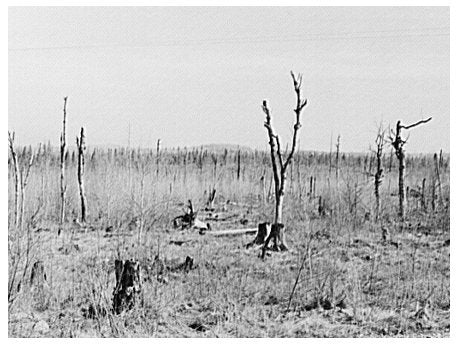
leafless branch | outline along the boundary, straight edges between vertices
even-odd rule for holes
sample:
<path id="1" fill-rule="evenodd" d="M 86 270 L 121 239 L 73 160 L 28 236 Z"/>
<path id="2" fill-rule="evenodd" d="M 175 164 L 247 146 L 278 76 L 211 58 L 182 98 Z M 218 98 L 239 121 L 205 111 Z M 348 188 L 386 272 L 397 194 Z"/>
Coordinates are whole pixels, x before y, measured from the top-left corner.
<path id="1" fill-rule="evenodd" d="M 429 122 L 432 118 L 433 117 L 429 117 L 429 118 L 425 120 L 421 120 L 413 124 L 407 126 L 401 125 L 400 127 L 404 129 L 409 129 L 419 125 L 422 124 Z"/>
<path id="2" fill-rule="evenodd" d="M 300 117 L 302 110 L 307 104 L 307 99 L 302 99 L 301 97 L 302 75 L 300 74 L 296 77 L 291 70 L 291 75 L 292 77 L 296 95 L 296 108 L 293 110 L 296 114 L 296 121 L 294 126 L 294 130 L 292 142 L 292 147 L 287 159 L 282 167 L 282 171 L 285 171 L 291 160 L 294 154 L 296 147 L 297 138 L 297 134 L 300 128 L 301 128 Z"/>
<path id="3" fill-rule="evenodd" d="M 278 169 L 276 160 L 275 155 L 276 154 L 275 149 L 275 143 L 274 139 L 276 136 L 273 131 L 273 129 L 271 125 L 271 121 L 270 110 L 269 108 L 266 100 L 263 100 L 262 108 L 264 112 L 266 115 L 266 120 L 264 124 L 264 125 L 268 132 L 271 157 L 273 171 L 273 175 L 275 183 L 275 187 L 276 195 L 278 195 L 279 185 L 280 181 L 278 173 Z"/>

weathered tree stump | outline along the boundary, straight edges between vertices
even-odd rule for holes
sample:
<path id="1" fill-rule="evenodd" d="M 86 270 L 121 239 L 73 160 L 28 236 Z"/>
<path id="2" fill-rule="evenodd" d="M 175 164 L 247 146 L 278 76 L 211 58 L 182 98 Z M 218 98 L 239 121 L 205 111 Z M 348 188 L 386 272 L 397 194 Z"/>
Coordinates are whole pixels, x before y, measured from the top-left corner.
<path id="1" fill-rule="evenodd" d="M 30 294 L 32 298 L 32 307 L 37 310 L 41 311 L 46 309 L 49 305 L 50 299 L 50 293 L 49 288 L 47 285 L 47 278 L 43 262 L 40 260 L 36 260 L 31 269 L 30 277 L 29 281 L 30 289 Z"/>
<path id="2" fill-rule="evenodd" d="M 113 310 L 115 314 L 119 314 L 125 310 L 131 310 L 135 304 L 136 296 L 141 292 L 140 265 L 138 261 L 130 260 L 116 260 L 115 265 L 116 285 L 113 294 Z"/>
<path id="3" fill-rule="evenodd" d="M 33 265 L 31 270 L 30 279 L 30 284 L 32 287 L 43 288 L 44 282 L 45 280 L 46 282 L 46 274 L 44 268 L 43 262 L 41 260 L 37 260 Z"/>
<path id="4" fill-rule="evenodd" d="M 285 239 L 284 231 L 285 227 L 284 224 L 280 223 L 275 223 L 271 225 L 271 230 L 269 235 L 265 241 L 262 251 L 261 258 L 263 258 L 264 259 L 266 251 L 268 248 L 268 246 L 271 239 L 273 241 L 273 245 L 271 249 L 274 251 L 288 251 L 288 248 L 286 244 Z"/>
<path id="5" fill-rule="evenodd" d="M 270 249 L 274 251 L 287 251 L 288 249 L 286 244 L 284 232 L 285 228 L 284 224 L 280 223 L 276 223 L 272 224 L 266 222 L 258 224 L 258 231 L 256 236 L 254 240 L 246 245 L 246 248 L 256 245 L 262 245 L 262 249 L 261 258 L 264 258 L 270 242 L 272 240 L 273 244 Z"/>
<path id="6" fill-rule="evenodd" d="M 270 234 L 271 230 L 271 225 L 268 221 L 263 223 L 259 223 L 258 226 L 258 230 L 255 239 L 251 242 L 246 245 L 246 248 L 250 248 L 252 246 L 257 245 L 261 245 L 265 243 L 265 241 Z"/>

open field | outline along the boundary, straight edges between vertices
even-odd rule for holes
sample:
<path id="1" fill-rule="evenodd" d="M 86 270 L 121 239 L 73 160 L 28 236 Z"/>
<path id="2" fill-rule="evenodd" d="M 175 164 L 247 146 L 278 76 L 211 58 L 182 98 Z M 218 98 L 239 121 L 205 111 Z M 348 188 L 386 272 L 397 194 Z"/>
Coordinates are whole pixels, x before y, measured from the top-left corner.
<path id="1" fill-rule="evenodd" d="M 274 202 L 270 157 L 267 152 L 246 150 L 205 148 L 162 150 L 158 156 L 155 150 L 87 150 L 85 179 L 88 211 L 87 227 L 77 221 L 80 209 L 75 159 L 70 151 L 67 160 L 67 199 L 66 224 L 59 226 L 59 155 L 46 146 L 32 166 L 26 192 L 23 229 L 14 227 L 14 170 L 9 166 L 9 336 L 14 337 L 113 337 L 323 337 L 416 336 L 448 337 L 450 329 L 450 261 L 449 156 L 444 156 L 439 162 L 440 188 L 436 182 L 434 161 L 432 155 L 406 156 L 407 207 L 405 221 L 397 221 L 397 159 L 387 151 L 383 161 L 385 174 L 381 188 L 381 216 L 377 221 L 374 215 L 374 155 L 342 154 L 336 176 L 335 154 L 298 152 L 288 170 L 284 214 L 289 252 L 269 252 L 263 261 L 258 248 L 245 248 L 255 234 L 214 237 L 211 231 L 257 227 L 259 223 L 273 220 Z M 132 310 L 118 315 L 112 313 L 112 293 L 115 286 L 115 259 L 136 259 L 141 263 L 142 290 L 140 299 Z M 201 234 L 195 229 L 173 228 L 173 218 L 182 214 L 188 200 L 192 200 L 200 220 L 211 225 L 211 230 Z M 20 164 L 26 164 L 30 150 L 18 148 Z M 193 268 L 178 268 L 188 255 L 194 259 Z M 158 271 L 155 257 L 168 267 L 177 267 Z M 40 271 L 32 268 L 37 261 L 44 268 Z M 208 199 L 214 188 L 216 192 L 213 202 Z"/>

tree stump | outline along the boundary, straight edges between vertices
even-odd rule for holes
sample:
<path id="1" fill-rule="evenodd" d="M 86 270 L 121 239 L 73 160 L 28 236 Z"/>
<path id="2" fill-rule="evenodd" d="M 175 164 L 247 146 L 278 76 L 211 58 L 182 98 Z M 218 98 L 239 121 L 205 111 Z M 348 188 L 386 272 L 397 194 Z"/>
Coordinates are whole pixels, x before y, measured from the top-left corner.
<path id="1" fill-rule="evenodd" d="M 271 225 L 268 221 L 263 223 L 259 223 L 258 225 L 258 229 L 257 234 L 254 240 L 246 245 L 246 248 L 250 248 L 251 246 L 264 244 L 271 231 Z"/>
<path id="2" fill-rule="evenodd" d="M 116 260 L 115 265 L 116 285 L 113 294 L 113 310 L 115 314 L 119 314 L 125 310 L 131 310 L 135 304 L 136 296 L 141 292 L 140 265 L 138 261 L 130 260 Z"/>
<path id="3" fill-rule="evenodd" d="M 43 262 L 40 260 L 36 260 L 38 261 L 35 261 L 32 267 L 30 277 L 30 284 L 32 287 L 43 288 L 44 282 L 45 280 L 46 282 L 46 274 L 44 268 Z"/>
<path id="4" fill-rule="evenodd" d="M 264 259 L 266 251 L 268 247 L 270 240 L 273 240 L 273 244 L 272 249 L 274 251 L 288 251 L 288 248 L 286 244 L 285 239 L 284 231 L 285 227 L 284 224 L 280 223 L 274 223 L 271 227 L 271 231 L 269 235 L 265 241 L 262 251 L 261 258 Z"/>
<path id="5" fill-rule="evenodd" d="M 29 281 L 30 287 L 30 291 L 32 298 L 32 305 L 34 309 L 41 311 L 47 309 L 50 301 L 50 293 L 49 288 L 47 285 L 47 278 L 44 266 L 42 260 L 36 260 L 31 269 L 30 277 Z"/>

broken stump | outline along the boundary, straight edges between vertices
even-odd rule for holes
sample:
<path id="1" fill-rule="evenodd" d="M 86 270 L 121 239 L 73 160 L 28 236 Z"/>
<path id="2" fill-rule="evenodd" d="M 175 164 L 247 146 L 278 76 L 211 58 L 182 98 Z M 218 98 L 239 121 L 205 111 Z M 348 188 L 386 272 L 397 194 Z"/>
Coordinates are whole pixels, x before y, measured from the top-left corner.
<path id="1" fill-rule="evenodd" d="M 266 251 L 268 248 L 268 246 L 271 239 L 273 243 L 271 250 L 275 251 L 288 251 L 288 248 L 286 244 L 284 232 L 285 228 L 284 224 L 280 223 L 275 223 L 271 225 L 271 230 L 269 235 L 265 241 L 262 251 L 261 258 L 264 259 Z"/>
<path id="2" fill-rule="evenodd" d="M 141 292 L 140 277 L 140 265 L 138 261 L 130 260 L 115 260 L 115 265 L 116 285 L 113 294 L 113 310 L 115 314 L 119 314 L 125 310 L 131 310 L 135 304 L 137 296 Z"/>
<path id="3" fill-rule="evenodd" d="M 246 248 L 250 248 L 251 246 L 264 244 L 266 239 L 267 239 L 270 234 L 271 230 L 271 225 L 268 221 L 263 223 L 259 223 L 258 226 L 258 230 L 255 239 L 251 242 L 246 245 Z"/>

